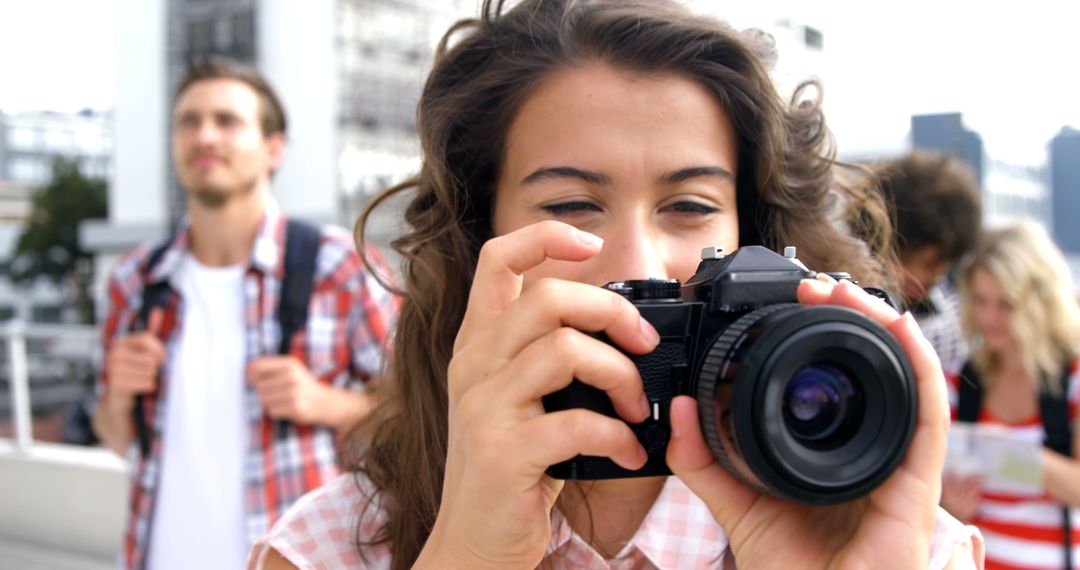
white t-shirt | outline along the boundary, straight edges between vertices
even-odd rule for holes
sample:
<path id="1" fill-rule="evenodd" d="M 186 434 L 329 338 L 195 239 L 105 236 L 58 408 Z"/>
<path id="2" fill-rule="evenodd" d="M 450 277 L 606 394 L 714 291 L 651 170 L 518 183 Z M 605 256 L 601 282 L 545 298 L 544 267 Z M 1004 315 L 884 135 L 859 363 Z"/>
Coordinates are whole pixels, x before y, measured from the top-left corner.
<path id="1" fill-rule="evenodd" d="M 152 520 L 148 567 L 152 570 L 203 568 L 242 568 L 248 548 L 244 515 L 244 465 L 248 448 L 249 431 L 244 406 L 245 388 L 244 265 L 220 268 L 204 266 L 188 253 L 171 283 L 182 297 L 182 313 L 166 381 L 167 401 L 164 411 L 163 447 L 158 494 Z"/>

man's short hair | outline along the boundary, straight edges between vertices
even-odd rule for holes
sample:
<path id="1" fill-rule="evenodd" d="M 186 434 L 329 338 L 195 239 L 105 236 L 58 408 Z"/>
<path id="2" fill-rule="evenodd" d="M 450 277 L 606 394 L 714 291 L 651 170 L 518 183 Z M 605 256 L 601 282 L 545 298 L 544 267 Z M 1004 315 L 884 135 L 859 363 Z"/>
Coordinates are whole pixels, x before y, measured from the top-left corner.
<path id="1" fill-rule="evenodd" d="M 944 259 L 954 263 L 974 248 L 981 226 L 981 213 L 979 189 L 971 168 L 960 160 L 944 154 L 921 151 L 917 151 L 877 166 L 874 170 L 886 201 L 889 205 L 895 224 L 898 252 L 902 260 L 908 253 L 936 245 Z"/>
<path id="2" fill-rule="evenodd" d="M 173 101 L 174 106 L 186 89 L 198 81 L 216 79 L 232 79 L 243 83 L 250 87 L 259 98 L 260 126 L 264 137 L 276 133 L 285 134 L 287 123 L 285 111 L 278 95 L 263 75 L 253 67 L 219 55 L 201 55 L 192 59 L 178 84 Z"/>

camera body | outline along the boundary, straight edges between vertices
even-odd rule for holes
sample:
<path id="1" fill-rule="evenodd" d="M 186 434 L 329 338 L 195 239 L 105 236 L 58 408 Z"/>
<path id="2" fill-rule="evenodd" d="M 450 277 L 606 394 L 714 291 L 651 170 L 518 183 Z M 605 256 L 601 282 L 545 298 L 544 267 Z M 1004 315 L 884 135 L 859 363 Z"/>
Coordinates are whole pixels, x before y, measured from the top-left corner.
<path id="1" fill-rule="evenodd" d="M 628 355 L 638 368 L 653 413 L 642 423 L 630 426 L 649 455 L 645 467 L 632 472 L 603 457 L 579 456 L 548 468 L 549 475 L 563 479 L 599 479 L 671 475 L 665 459 L 670 433 L 669 403 L 677 395 L 696 397 L 703 434 L 717 461 L 750 486 L 811 505 L 837 503 L 865 495 L 887 477 L 901 461 L 914 429 L 916 408 L 915 382 L 911 366 L 897 341 L 884 328 L 854 310 L 833 306 L 801 307 L 795 294 L 801 280 L 817 276 L 794 257 L 794 248 L 787 248 L 783 257 L 761 246 L 745 246 L 729 256 L 707 247 L 695 275 L 681 288 L 678 281 L 652 279 L 609 283 L 604 287 L 628 298 L 660 334 L 660 344 L 649 355 Z M 575 380 L 567 387 L 543 397 L 548 412 L 583 407 L 612 417 L 618 417 L 605 392 Z M 833 278 L 846 279 L 848 274 L 832 273 Z"/>

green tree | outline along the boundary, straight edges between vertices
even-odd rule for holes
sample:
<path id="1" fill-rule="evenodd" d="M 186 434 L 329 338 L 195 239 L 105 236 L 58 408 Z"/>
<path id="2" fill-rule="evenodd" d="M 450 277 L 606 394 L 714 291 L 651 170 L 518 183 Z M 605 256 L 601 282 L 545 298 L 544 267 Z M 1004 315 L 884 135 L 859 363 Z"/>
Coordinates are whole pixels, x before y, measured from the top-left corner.
<path id="1" fill-rule="evenodd" d="M 74 294 L 81 321 L 88 324 L 93 322 L 94 315 L 91 288 L 93 281 L 93 261 L 91 253 L 82 249 L 79 244 L 78 231 L 81 222 L 88 219 L 103 218 L 107 216 L 107 187 L 105 181 L 84 177 L 79 169 L 78 161 L 58 157 L 53 164 L 51 182 L 34 193 L 30 218 L 18 239 L 11 266 L 11 278 L 16 283 L 27 283 L 39 278 L 45 278 L 61 286 L 67 286 Z"/>

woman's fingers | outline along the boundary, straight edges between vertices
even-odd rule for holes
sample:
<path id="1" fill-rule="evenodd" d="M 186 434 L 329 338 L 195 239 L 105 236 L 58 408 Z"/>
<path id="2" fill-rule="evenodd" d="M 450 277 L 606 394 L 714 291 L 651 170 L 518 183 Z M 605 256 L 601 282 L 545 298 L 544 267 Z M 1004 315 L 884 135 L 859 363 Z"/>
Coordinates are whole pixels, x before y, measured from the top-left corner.
<path id="1" fill-rule="evenodd" d="M 705 441 L 700 427 L 697 401 L 687 396 L 678 396 L 672 400 L 670 411 L 672 434 L 666 457 L 669 467 L 692 491 L 704 501 L 719 524 L 730 531 L 734 529 L 753 505 L 759 493 L 740 482 L 717 462 Z"/>
<path id="2" fill-rule="evenodd" d="M 488 330 L 504 309 L 520 296 L 523 276 L 526 271 L 549 259 L 569 261 L 583 261 L 598 253 L 602 246 L 602 240 L 598 237 L 561 222 L 546 221 L 527 226 L 511 233 L 491 239 L 482 247 L 475 272 L 467 309 L 455 345 L 455 353 L 459 348 L 463 340 L 467 342 L 474 334 Z"/>
<path id="3" fill-rule="evenodd" d="M 797 297 L 800 303 L 807 305 L 815 305 L 832 304 L 847 307 L 858 311 L 869 317 L 885 327 L 901 316 L 883 300 L 868 293 L 850 281 L 842 281 L 838 283 L 830 277 L 819 273 L 820 280 L 805 279 L 800 282 L 797 291 Z"/>
<path id="4" fill-rule="evenodd" d="M 587 332 L 603 332 L 616 344 L 631 353 L 646 354 L 654 349 L 660 340 L 654 328 L 642 318 L 638 309 L 629 301 L 616 293 L 597 286 L 555 279 L 543 279 L 532 285 L 522 296 L 521 302 L 511 304 L 497 319 L 497 330 L 513 332 L 494 339 L 493 353 L 513 356 L 535 340 L 561 326 L 568 326 Z"/>
<path id="5" fill-rule="evenodd" d="M 641 469 L 649 457 L 628 425 L 620 420 L 582 409 L 573 409 L 542 414 L 522 424 L 521 452 L 525 454 L 527 463 L 541 473 L 550 466 L 570 459 L 579 454 L 609 458 L 621 467 L 631 470 Z"/>
<path id="6" fill-rule="evenodd" d="M 654 328 L 642 318 L 637 308 L 626 299 L 615 293 L 593 285 L 555 279 L 543 279 L 531 285 L 525 294 L 514 288 L 513 295 L 520 295 L 507 304 L 497 300 L 473 299 L 455 344 L 455 356 L 470 348 L 477 349 L 472 358 L 456 358 L 452 365 L 449 387 L 452 402 L 474 386 L 497 375 L 497 371 L 514 359 L 526 347 L 548 334 L 563 327 L 569 327 L 588 332 L 602 332 L 618 346 L 631 353 L 644 354 L 654 350 L 660 339 Z M 478 278 L 474 285 L 473 294 L 485 288 Z M 518 265 L 511 273 L 519 270 L 524 265 Z M 536 355 L 542 360 L 550 355 Z M 559 231 L 564 227 L 550 226 Z M 487 281 L 498 281 L 497 277 Z"/>
<path id="7" fill-rule="evenodd" d="M 643 421 L 650 413 L 638 370 L 632 361 L 614 347 L 572 328 L 560 327 L 538 339 L 523 350 L 496 376 L 484 385 L 476 387 L 492 405 L 518 409 L 528 406 L 544 396 L 567 386 L 576 378 L 587 384 L 606 392 L 620 416 L 632 423 Z M 458 358 L 471 359 L 485 359 L 488 351 L 478 350 L 473 353 L 463 352 Z"/>
<path id="8" fill-rule="evenodd" d="M 800 283 L 797 289 L 797 297 L 800 303 L 804 305 L 819 305 L 828 303 L 835 285 L 826 282 L 822 280 L 803 279 Z"/>
<path id="9" fill-rule="evenodd" d="M 918 404 L 917 427 L 902 467 L 913 473 L 921 480 L 939 485 L 946 450 L 947 432 L 950 420 L 946 388 L 938 357 L 929 343 L 925 338 L 911 314 L 907 313 L 887 328 L 897 339 L 909 357 L 917 380 Z"/>

